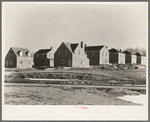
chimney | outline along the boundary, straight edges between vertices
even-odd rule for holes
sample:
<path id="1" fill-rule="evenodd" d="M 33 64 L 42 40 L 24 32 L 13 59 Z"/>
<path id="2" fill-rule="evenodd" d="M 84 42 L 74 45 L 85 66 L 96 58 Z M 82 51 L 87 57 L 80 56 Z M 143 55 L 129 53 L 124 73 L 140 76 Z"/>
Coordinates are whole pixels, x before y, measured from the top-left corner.
<path id="1" fill-rule="evenodd" d="M 52 46 L 50 49 L 52 50 Z"/>
<path id="2" fill-rule="evenodd" d="M 85 43 L 84 47 L 84 51 L 86 51 L 86 47 L 87 45 Z"/>
<path id="3" fill-rule="evenodd" d="M 121 48 L 120 51 L 121 52 L 122 52 Z"/>
<path id="4" fill-rule="evenodd" d="M 81 48 L 83 48 L 83 41 L 81 41 Z"/>

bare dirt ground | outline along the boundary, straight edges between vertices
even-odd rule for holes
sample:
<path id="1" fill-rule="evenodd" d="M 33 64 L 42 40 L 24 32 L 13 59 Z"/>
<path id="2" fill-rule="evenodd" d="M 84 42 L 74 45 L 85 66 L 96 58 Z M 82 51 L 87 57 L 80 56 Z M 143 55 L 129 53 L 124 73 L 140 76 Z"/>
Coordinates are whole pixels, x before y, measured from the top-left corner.
<path id="1" fill-rule="evenodd" d="M 16 86 L 5 86 L 5 104 L 8 105 L 141 105 L 119 99 L 116 97 L 119 96 L 130 94 L 130 95 L 133 94 L 138 95 L 139 93 L 126 90 L 127 91 L 120 89 L 115 89 L 107 90 L 103 91 L 95 89 L 74 89 L 68 86 L 50 87 L 44 87 Z"/>

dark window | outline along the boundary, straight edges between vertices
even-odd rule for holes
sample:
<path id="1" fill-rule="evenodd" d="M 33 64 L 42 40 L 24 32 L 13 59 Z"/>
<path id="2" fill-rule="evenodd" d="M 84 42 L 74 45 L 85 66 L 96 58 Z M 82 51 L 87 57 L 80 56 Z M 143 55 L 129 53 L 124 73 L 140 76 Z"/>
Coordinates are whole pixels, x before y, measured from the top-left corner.
<path id="1" fill-rule="evenodd" d="M 68 50 L 65 50 L 65 55 L 68 55 Z"/>
<path id="2" fill-rule="evenodd" d="M 61 64 L 65 64 L 65 59 L 61 59 Z"/>
<path id="3" fill-rule="evenodd" d="M 22 64 L 22 61 L 20 61 L 20 64 Z"/>
<path id="4" fill-rule="evenodd" d="M 12 65 L 12 61 L 9 61 L 9 64 Z"/>
<path id="5" fill-rule="evenodd" d="M 61 55 L 61 50 L 58 50 L 58 55 Z"/>

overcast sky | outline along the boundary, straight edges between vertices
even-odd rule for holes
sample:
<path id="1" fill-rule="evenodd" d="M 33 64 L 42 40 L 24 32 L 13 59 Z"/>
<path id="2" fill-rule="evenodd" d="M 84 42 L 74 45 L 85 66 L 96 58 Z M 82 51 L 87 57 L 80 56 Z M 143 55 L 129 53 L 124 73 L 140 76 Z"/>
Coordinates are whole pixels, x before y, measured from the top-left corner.
<path id="1" fill-rule="evenodd" d="M 83 2 L 71 3 L 55 3 L 47 2 L 32 2 L 3 2 L 2 16 L 3 28 L 3 42 L 5 42 L 5 54 L 7 53 L 10 47 L 19 47 L 28 48 L 31 52 L 35 52 L 40 49 L 46 49 L 52 46 L 55 51 L 62 42 L 70 42 L 74 43 L 82 41 L 88 45 L 106 45 L 110 48 L 117 48 L 124 49 L 130 47 L 136 47 L 147 48 L 148 38 L 148 2 L 131 2 L 127 3 L 121 2 L 117 3 L 113 2 L 109 3 L 109 2 L 105 3 L 101 2 L 98 3 L 94 2 L 87 3 Z"/>

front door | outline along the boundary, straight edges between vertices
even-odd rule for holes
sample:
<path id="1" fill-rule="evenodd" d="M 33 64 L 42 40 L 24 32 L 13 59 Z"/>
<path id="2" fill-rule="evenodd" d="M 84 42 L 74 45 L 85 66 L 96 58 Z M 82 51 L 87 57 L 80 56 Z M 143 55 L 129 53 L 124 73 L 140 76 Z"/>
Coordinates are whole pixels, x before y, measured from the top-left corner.
<path id="1" fill-rule="evenodd" d="M 71 63 L 72 63 L 70 58 L 69 60 L 68 58 L 68 67 L 71 67 Z"/>

